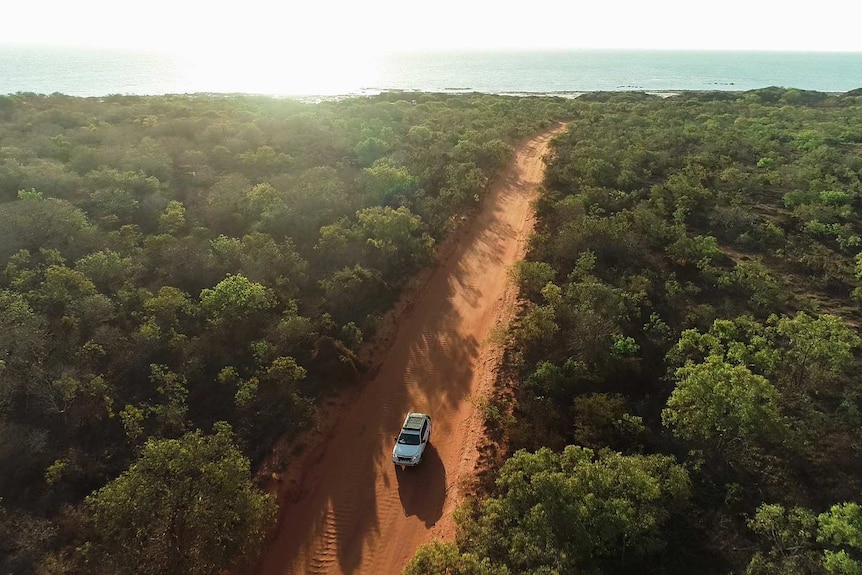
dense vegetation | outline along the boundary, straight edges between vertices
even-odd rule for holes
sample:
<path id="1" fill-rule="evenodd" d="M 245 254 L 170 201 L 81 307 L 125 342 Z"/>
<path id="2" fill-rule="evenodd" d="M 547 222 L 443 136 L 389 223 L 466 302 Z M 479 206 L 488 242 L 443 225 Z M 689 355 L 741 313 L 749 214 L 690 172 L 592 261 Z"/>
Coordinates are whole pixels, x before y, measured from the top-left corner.
<path id="1" fill-rule="evenodd" d="M 744 93 L 684 94 L 666 99 L 639 94 L 589 94 L 578 99 L 569 130 L 555 140 L 529 257 L 516 270 L 523 302 L 517 323 L 509 330 L 507 366 L 499 395 L 484 407 L 489 431 L 507 439 L 509 459 L 488 480 L 486 496 L 460 510 L 457 542 L 422 547 L 406 571 L 411 574 L 571 573 L 862 574 L 862 387 L 858 329 L 862 313 L 862 98 L 857 94 L 831 95 L 773 88 Z"/>
<path id="2" fill-rule="evenodd" d="M 511 144 L 565 115 L 570 103 L 562 99 L 394 94 L 313 104 L 259 97 L 196 96 L 76 98 L 17 93 L 0 100 L 0 573 L 216 573 L 253 557 L 274 517 L 273 501 L 253 486 L 250 471 L 281 433 L 295 433 L 312 422 L 316 400 L 328 390 L 355 379 L 361 368 L 353 353 L 412 274 L 431 260 L 435 244 L 481 197 L 490 178 L 511 157 Z"/>
<path id="3" fill-rule="evenodd" d="M 483 407 L 491 434 L 505 439 L 509 457 L 489 480 L 486 494 L 459 511 L 457 543 L 423 547 L 407 570 L 411 573 L 827 573 L 862 573 L 862 405 L 858 327 L 862 314 L 862 97 L 770 89 L 744 93 L 685 94 L 667 99 L 634 94 L 592 94 L 575 100 L 403 94 L 312 104 L 266 98 L 202 96 L 75 98 L 18 94 L 0 100 L 0 573 L 213 573 L 253 558 L 274 515 L 273 500 L 254 487 L 250 472 L 278 435 L 300 431 L 312 422 L 317 398 L 362 371 L 353 354 L 404 285 L 433 255 L 435 245 L 476 202 L 517 139 L 567 115 L 576 119 L 554 145 L 529 259 L 517 268 L 523 307 L 509 334 L 509 350 L 500 395 Z"/>

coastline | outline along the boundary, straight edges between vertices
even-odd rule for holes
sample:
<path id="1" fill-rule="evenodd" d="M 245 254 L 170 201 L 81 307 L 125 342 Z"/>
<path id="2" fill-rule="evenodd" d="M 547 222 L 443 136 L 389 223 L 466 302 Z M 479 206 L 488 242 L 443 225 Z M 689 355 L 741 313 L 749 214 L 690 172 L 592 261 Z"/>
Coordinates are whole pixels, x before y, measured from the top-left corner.
<path id="1" fill-rule="evenodd" d="M 662 95 L 673 92 L 745 91 L 773 86 L 839 94 L 862 87 L 862 53 L 661 51 L 472 52 L 392 54 L 359 61 L 346 52 L 341 59 L 322 61 L 309 60 L 313 55 L 272 54 L 258 59 L 238 59 L 229 62 L 217 61 L 214 55 L 202 55 L 196 59 L 159 53 L 12 47 L 0 45 L 0 94 L 28 93 L 47 94 L 55 93 L 83 97 L 102 97 L 110 95 L 251 94 L 295 98 L 320 98 L 365 96 L 394 91 L 442 93 L 487 93 L 501 95 L 575 97 L 586 92 L 635 91 Z"/>

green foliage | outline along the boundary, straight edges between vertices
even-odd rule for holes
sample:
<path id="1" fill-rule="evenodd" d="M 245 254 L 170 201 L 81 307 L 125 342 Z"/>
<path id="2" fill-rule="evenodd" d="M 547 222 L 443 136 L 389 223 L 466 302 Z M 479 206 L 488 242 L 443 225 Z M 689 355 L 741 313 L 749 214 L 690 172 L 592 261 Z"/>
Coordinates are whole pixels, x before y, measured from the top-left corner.
<path id="1" fill-rule="evenodd" d="M 750 562 L 747 572 L 751 575 L 767 575 L 783 573 L 831 573 L 841 575 L 855 575 L 862 572 L 862 511 L 857 503 L 845 503 L 832 506 L 829 511 L 816 515 L 808 509 L 799 506 L 789 509 L 777 504 L 763 504 L 757 510 L 755 517 L 748 522 L 750 528 L 768 542 L 769 548 L 766 553 L 757 552 Z M 826 547 L 818 550 L 818 544 Z"/>
<path id="2" fill-rule="evenodd" d="M 364 205 L 381 206 L 391 205 L 398 197 L 408 194 L 416 188 L 420 182 L 419 178 L 412 176 L 406 168 L 394 166 L 386 162 L 377 162 L 372 167 L 363 169 L 357 177 L 357 191 L 364 196 Z"/>
<path id="3" fill-rule="evenodd" d="M 858 347 L 862 341 L 856 333 L 840 318 L 833 315 L 824 314 L 814 318 L 800 311 L 794 318 L 781 318 L 776 325 L 776 333 L 787 343 L 786 351 L 781 357 L 781 369 L 792 385 L 808 389 L 820 389 L 832 383 L 844 373 L 851 364 L 853 357 L 853 349 Z"/>
<path id="4" fill-rule="evenodd" d="M 824 550 L 823 564 L 828 572 L 843 575 L 857 575 L 862 572 L 862 507 L 856 503 L 846 503 L 832 506 L 828 512 L 820 514 L 817 519 L 818 525 L 817 541 L 828 544 L 830 548 Z"/>
<path id="5" fill-rule="evenodd" d="M 857 207 L 861 181 L 859 98 L 771 87 L 746 93 L 720 92 L 660 98 L 644 94 L 593 94 L 576 99 L 394 93 L 314 104 L 247 96 L 183 96 L 89 99 L 21 94 L 0 98 L 0 422 L 0 497 L 16 506 L 0 538 L 7 572 L 63 572 L 86 526 L 75 509 L 85 492 L 126 470 L 149 437 L 172 437 L 221 419 L 230 419 L 247 454 L 260 456 L 279 433 L 303 428 L 313 410 L 308 400 L 352 361 L 345 348 L 368 336 L 407 278 L 428 261 L 435 244 L 477 203 L 519 139 L 563 116 L 575 119 L 553 144 L 529 262 L 519 268 L 522 293 L 530 303 L 511 331 L 513 367 L 523 370 L 513 427 L 533 445 L 563 445 L 577 436 L 572 409 L 595 413 L 599 439 L 633 449 L 662 452 L 679 446 L 666 440 L 657 417 L 668 397 L 667 375 L 712 357 L 774 383 L 780 413 L 792 422 L 789 442 L 749 442 L 747 475 L 711 459 L 695 482 L 699 512 L 680 526 L 695 540 L 674 541 L 654 571 L 691 573 L 712 550 L 722 571 L 744 571 L 749 539 L 740 529 L 740 503 L 752 510 L 761 499 L 845 501 L 862 488 L 851 447 L 858 443 L 855 327 L 860 322 L 858 261 L 862 224 Z M 838 571 L 859 560 L 854 548 L 823 542 Z M 644 420 L 622 413 L 614 402 L 576 403 L 579 399 L 619 393 Z M 472 564 L 500 570 L 503 563 L 462 548 L 460 569 Z M 727 481 L 741 485 L 738 499 L 716 500 L 713 487 Z M 65 534 L 55 539 L 55 519 Z"/>
<path id="6" fill-rule="evenodd" d="M 143 425 L 145 414 L 141 409 L 131 405 L 126 405 L 119 415 L 128 440 L 136 445 L 142 437 L 143 433 Z"/>
<path id="7" fill-rule="evenodd" d="M 532 454 L 520 450 L 501 468 L 497 484 L 500 495 L 484 501 L 475 517 L 467 518 L 461 527 L 459 548 L 519 573 L 586 572 L 622 569 L 636 565 L 665 546 L 660 530 L 672 513 L 682 509 L 688 501 L 690 486 L 687 472 L 670 458 L 659 456 L 627 456 L 607 451 L 597 452 L 569 445 L 561 454 L 544 449 Z"/>
<path id="8" fill-rule="evenodd" d="M 551 342 L 554 334 L 560 329 L 555 321 L 555 309 L 551 306 L 530 306 L 528 310 L 521 319 L 516 329 L 516 337 L 519 347 L 526 348 L 538 347 Z"/>
<path id="9" fill-rule="evenodd" d="M 124 257 L 114 251 L 107 249 L 86 255 L 75 262 L 75 269 L 83 274 L 103 293 L 116 293 L 131 274 L 132 261 L 130 257 Z"/>
<path id="10" fill-rule="evenodd" d="M 556 272 L 552 266 L 544 262 L 521 261 L 516 263 L 514 273 L 519 286 L 522 297 L 536 301 L 542 290 L 546 285 L 554 280 Z"/>
<path id="11" fill-rule="evenodd" d="M 659 342 L 663 342 L 667 340 L 671 334 L 670 326 L 656 313 L 654 312 L 650 314 L 648 322 L 643 325 L 643 332 L 649 337 Z"/>
<path id="12" fill-rule="evenodd" d="M 26 377 L 27 366 L 39 362 L 45 345 L 45 319 L 35 312 L 23 296 L 13 291 L 0 290 L 0 359 L 3 363 L 2 377 L 5 384 L 3 389 L 8 394 L 11 390 L 11 378 L 15 376 Z M 0 405 L 9 401 L 8 397 Z"/>
<path id="13" fill-rule="evenodd" d="M 816 516 L 809 510 L 804 508 L 785 509 L 782 505 L 772 504 L 762 504 L 757 510 L 755 516 L 748 521 L 749 528 L 769 543 L 769 550 L 765 553 L 757 552 L 751 560 L 746 572 L 749 575 L 798 574 L 818 572 L 818 563 L 813 544 L 817 528 Z"/>
<path id="14" fill-rule="evenodd" d="M 413 273 L 423 265 L 429 262 L 433 252 L 434 241 L 430 235 L 424 232 L 421 218 L 411 213 L 407 207 L 403 206 L 394 210 L 388 207 L 375 207 L 357 212 L 357 225 L 356 232 L 370 250 L 368 255 L 370 263 L 382 272 L 384 279 L 391 281 L 406 274 Z"/>
<path id="15" fill-rule="evenodd" d="M 477 404 L 477 410 L 482 414 L 483 422 L 488 429 L 494 430 L 504 428 L 514 423 L 514 419 L 507 411 L 507 407 L 505 403 L 496 398 L 482 398 Z"/>
<path id="16" fill-rule="evenodd" d="M 379 309 L 382 295 L 386 293 L 386 287 L 379 275 L 371 270 L 358 265 L 351 268 L 345 268 L 320 281 L 320 285 L 325 297 L 327 309 L 338 322 L 361 321 L 369 314 Z"/>
<path id="17" fill-rule="evenodd" d="M 150 366 L 151 372 L 151 381 L 160 397 L 160 402 L 153 406 L 149 410 L 155 420 L 157 432 L 152 435 L 159 437 L 174 437 L 183 433 L 187 426 L 187 404 L 188 392 L 186 382 L 183 377 L 168 370 L 166 366 L 154 364 Z"/>
<path id="18" fill-rule="evenodd" d="M 704 363 L 686 365 L 676 371 L 676 385 L 662 413 L 662 421 L 678 436 L 685 439 L 705 441 L 721 446 L 736 440 L 746 440 L 778 432 L 782 427 L 777 405 L 778 394 L 771 383 L 762 376 L 754 374 L 744 365 L 733 365 L 716 356 L 709 356 Z"/>
<path id="19" fill-rule="evenodd" d="M 43 194 L 33 188 L 29 190 L 19 190 L 17 195 L 19 200 L 28 201 L 38 201 L 44 199 Z"/>
<path id="20" fill-rule="evenodd" d="M 767 170 L 774 169 L 776 165 L 774 158 L 764 157 L 758 160 L 756 165 L 759 168 Z"/>
<path id="21" fill-rule="evenodd" d="M 630 337 L 619 335 L 614 335 L 611 347 L 611 354 L 617 357 L 632 357 L 636 356 L 640 348 L 634 339 Z"/>
<path id="22" fill-rule="evenodd" d="M 527 388 L 534 392 L 537 396 L 544 397 L 546 396 L 557 397 L 564 395 L 567 390 L 571 376 L 566 370 L 549 361 L 543 361 L 537 365 L 535 370 L 525 379 L 524 383 Z"/>
<path id="23" fill-rule="evenodd" d="M 509 571 L 505 565 L 494 565 L 486 558 L 481 559 L 470 553 L 461 554 L 453 543 L 435 541 L 419 548 L 405 569 L 404 575 L 508 575 Z"/>
<path id="24" fill-rule="evenodd" d="M 244 323 L 253 320 L 262 312 L 270 308 L 274 305 L 272 293 L 264 286 L 254 282 L 242 275 L 237 274 L 229 276 L 220 282 L 212 289 L 204 289 L 200 295 L 201 308 L 212 326 L 222 328 L 232 328 L 238 323 Z"/>
<path id="25" fill-rule="evenodd" d="M 251 484 L 249 462 L 237 449 L 229 426 L 221 423 L 214 425 L 214 434 L 206 436 L 197 431 L 176 439 L 148 440 L 139 457 L 122 475 L 88 497 L 87 502 L 92 512 L 97 538 L 89 552 L 97 562 L 112 570 L 139 573 L 195 573 L 206 574 L 241 565 L 254 558 L 275 515 L 275 503 L 271 497 L 257 492 Z"/>
<path id="26" fill-rule="evenodd" d="M 68 466 L 68 462 L 59 458 L 45 470 L 45 480 L 48 485 L 52 485 L 58 482 L 62 476 L 63 470 Z"/>
<path id="27" fill-rule="evenodd" d="M 744 262 L 735 266 L 732 271 L 722 274 L 718 280 L 718 286 L 733 291 L 741 297 L 749 297 L 754 309 L 774 309 L 781 296 L 781 291 L 779 283 L 772 275 L 765 266 L 757 262 Z"/>
<path id="28" fill-rule="evenodd" d="M 835 552 L 825 551 L 825 555 L 823 565 L 828 572 L 840 575 L 858 575 L 862 574 L 862 562 L 851 557 L 845 550 Z"/>
<path id="29" fill-rule="evenodd" d="M 315 410 L 310 398 L 355 378 L 361 368 L 351 351 L 362 344 L 413 273 L 431 261 L 435 245 L 509 158 L 513 143 L 564 114 L 571 102 L 563 99 L 513 98 L 478 94 L 459 96 L 400 93 L 311 104 L 253 96 L 192 96 L 81 98 L 27 94 L 0 97 L 0 399 L 0 468 L 0 498 L 15 502 L 22 518 L 62 524 L 63 536 L 19 538 L 28 552 L 9 551 L 15 561 L 0 568 L 14 573 L 83 571 L 84 559 L 73 553 L 89 529 L 81 513 L 83 495 L 126 469 L 149 439 L 173 438 L 220 420 L 229 420 L 246 455 L 261 461 L 281 434 L 296 434 L 311 422 Z"/>
<path id="30" fill-rule="evenodd" d="M 642 418 L 629 414 L 624 397 L 618 394 L 591 394 L 574 399 L 573 407 L 574 421 L 574 437 L 578 444 L 588 448 L 597 449 L 608 447 L 615 449 L 622 449 L 637 442 L 638 438 L 646 431 Z"/>
<path id="31" fill-rule="evenodd" d="M 37 251 L 41 248 L 63 249 L 65 255 L 78 258 L 91 242 L 92 226 L 84 212 L 67 201 L 47 197 L 44 201 L 23 201 L 0 203 L 0 220 L 4 224 L 0 228 L 0 262 L 6 262 L 12 254 L 20 250 Z"/>
<path id="32" fill-rule="evenodd" d="M 755 321 L 752 316 L 744 315 L 731 320 L 716 319 L 705 334 L 693 329 L 683 331 L 677 343 L 669 351 L 667 355 L 668 364 L 673 368 L 679 368 L 690 362 L 699 364 L 711 356 L 719 357 L 730 363 L 749 367 L 761 375 L 771 374 L 780 358 L 774 345 L 773 339 L 761 323 Z"/>
<path id="33" fill-rule="evenodd" d="M 306 378 L 307 370 L 297 364 L 295 359 L 288 357 L 277 357 L 260 376 L 260 381 L 255 382 L 252 389 L 248 389 L 241 406 L 238 398 L 238 407 L 247 410 L 250 417 L 259 417 L 264 420 L 270 420 L 281 417 L 288 413 L 295 413 L 306 415 L 303 411 L 308 409 L 298 390 L 298 385 Z M 239 399 L 240 390 L 236 394 Z"/>
<path id="34" fill-rule="evenodd" d="M 667 251 L 668 256 L 674 260 L 678 265 L 684 265 L 689 264 L 693 265 L 711 261 L 721 257 L 722 253 L 715 238 L 711 236 L 701 236 L 689 237 L 683 233 L 676 242 L 668 246 Z"/>
<path id="35" fill-rule="evenodd" d="M 862 219 L 855 209 L 862 185 L 859 145 L 862 122 L 858 100 L 790 89 L 770 88 L 743 93 L 719 92 L 662 97 L 631 93 L 587 94 L 574 100 L 572 123 L 552 142 L 543 193 L 536 203 L 537 220 L 527 259 L 514 272 L 524 301 L 509 332 L 508 369 L 515 374 L 514 424 L 507 427 L 509 446 L 558 449 L 567 442 L 653 454 L 689 450 L 696 506 L 679 524 L 686 536 L 663 526 L 670 548 L 656 564 L 645 558 L 636 569 L 646 572 L 693 573 L 704 572 L 827 573 L 823 560 L 830 551 L 833 571 L 848 570 L 859 557 L 852 548 L 816 542 L 809 512 L 763 513 L 757 518 L 775 538 L 755 551 L 740 518 L 764 501 L 784 501 L 797 510 L 813 501 L 845 501 L 862 488 L 855 446 L 859 441 L 859 393 L 852 373 L 860 368 L 856 327 L 860 323 Z M 504 561 L 504 552 L 517 560 L 535 556 L 542 572 L 630 572 L 630 566 L 560 567 L 564 556 L 551 545 L 526 546 L 534 532 L 542 534 L 550 515 L 500 511 L 494 528 L 480 533 L 496 543 L 480 549 L 464 544 L 478 538 L 475 521 L 459 534 L 459 553 L 472 552 L 522 573 L 531 571 Z M 432 130 L 415 130 L 416 142 L 430 150 L 439 139 Z M 531 534 L 506 540 L 504 520 Z"/>
<path id="36" fill-rule="evenodd" d="M 180 202 L 172 199 L 168 204 L 165 209 L 159 217 L 159 227 L 161 232 L 171 234 L 177 234 L 186 226 L 186 213 L 185 206 Z"/>
<path id="37" fill-rule="evenodd" d="M 356 221 L 352 222 L 345 218 L 321 229 L 321 237 L 315 248 L 332 270 L 359 261 L 360 265 L 378 273 L 383 281 L 392 285 L 401 285 L 405 278 L 429 262 L 433 253 L 434 239 L 425 231 L 421 218 L 403 206 L 396 209 L 377 206 L 356 212 Z"/>
<path id="38" fill-rule="evenodd" d="M 279 244 L 267 234 L 255 232 L 238 239 L 222 236 L 210 241 L 210 248 L 214 261 L 214 265 L 227 274 L 238 271 L 248 279 L 272 287 L 281 300 L 295 298 L 307 286 L 308 264 L 296 251 L 292 242 L 288 238 Z"/>
<path id="39" fill-rule="evenodd" d="M 248 176 L 257 178 L 269 176 L 288 166 L 293 163 L 293 158 L 289 155 L 285 153 L 278 153 L 271 146 L 263 145 L 254 150 L 249 150 L 244 152 L 239 155 L 239 161 L 243 170 Z"/>

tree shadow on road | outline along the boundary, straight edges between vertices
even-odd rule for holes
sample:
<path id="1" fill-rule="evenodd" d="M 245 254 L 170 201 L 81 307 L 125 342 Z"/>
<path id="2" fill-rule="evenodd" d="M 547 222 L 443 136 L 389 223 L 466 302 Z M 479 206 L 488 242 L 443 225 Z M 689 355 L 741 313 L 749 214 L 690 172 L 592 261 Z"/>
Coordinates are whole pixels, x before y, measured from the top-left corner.
<path id="1" fill-rule="evenodd" d="M 500 265 L 509 266 L 517 229 L 505 216 L 515 213 L 508 201 L 519 197 L 534 184 L 523 179 L 519 169 L 512 168 L 499 193 L 489 195 L 476 217 L 452 249 L 440 262 L 399 320 L 396 333 L 381 343 L 386 349 L 380 364 L 363 378 L 362 389 L 341 412 L 337 424 L 302 483 L 302 497 L 282 507 L 280 529 L 257 573 L 264 575 L 283 575 L 288 573 L 339 571 L 347 575 L 357 573 L 366 557 L 381 540 L 393 536 L 390 521 L 397 519 L 397 502 L 392 491 L 391 437 L 398 432 L 406 412 L 416 411 L 433 414 L 435 436 L 441 438 L 440 452 L 429 444 L 423 462 L 415 468 L 394 470 L 402 512 L 431 526 L 441 519 L 447 496 L 447 474 L 442 460 L 449 461 L 450 482 L 458 470 L 460 447 L 454 439 L 469 431 L 462 427 L 470 409 L 455 417 L 472 392 L 484 383 L 476 378 L 487 367 L 480 363 L 482 348 L 504 295 L 499 280 Z"/>
<path id="2" fill-rule="evenodd" d="M 435 447 L 429 444 L 426 448 L 420 465 L 403 469 L 396 465 L 396 475 L 400 500 L 406 516 L 414 515 L 424 522 L 426 527 L 431 527 L 441 518 L 446 497 L 446 474 L 444 465 Z"/>

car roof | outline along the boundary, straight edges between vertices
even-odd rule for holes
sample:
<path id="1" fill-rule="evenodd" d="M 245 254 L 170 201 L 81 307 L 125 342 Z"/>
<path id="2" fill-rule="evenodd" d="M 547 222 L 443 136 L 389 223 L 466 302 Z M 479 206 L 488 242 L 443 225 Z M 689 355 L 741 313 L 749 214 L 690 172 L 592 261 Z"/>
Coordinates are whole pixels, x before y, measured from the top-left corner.
<path id="1" fill-rule="evenodd" d="M 413 430 L 417 431 L 420 430 L 423 423 L 429 417 L 425 414 L 419 413 L 409 413 L 403 425 L 403 429 Z"/>

